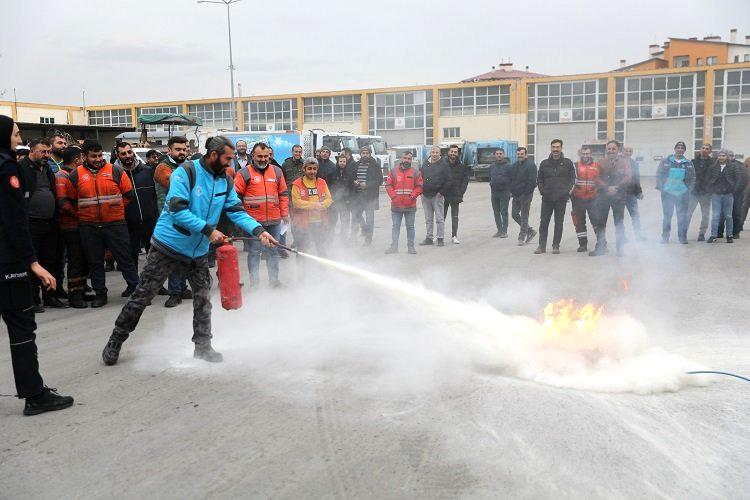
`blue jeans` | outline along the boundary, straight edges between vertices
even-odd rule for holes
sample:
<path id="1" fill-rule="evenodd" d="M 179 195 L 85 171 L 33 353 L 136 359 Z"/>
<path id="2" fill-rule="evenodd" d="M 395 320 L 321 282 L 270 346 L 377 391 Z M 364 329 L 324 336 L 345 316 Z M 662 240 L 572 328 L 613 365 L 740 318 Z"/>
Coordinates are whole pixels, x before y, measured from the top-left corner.
<path id="1" fill-rule="evenodd" d="M 407 244 L 408 248 L 413 248 L 415 244 L 415 220 L 416 210 L 406 212 L 392 211 L 392 238 L 391 247 L 397 250 L 399 240 L 401 223 L 402 219 L 405 220 L 407 239 Z"/>
<path id="2" fill-rule="evenodd" d="M 270 283 L 275 283 L 279 281 L 279 257 L 277 247 L 268 248 L 263 246 L 259 240 L 251 240 L 247 259 L 251 282 L 254 284 L 259 282 L 259 272 L 261 252 L 265 252 L 268 274 Z M 280 224 L 274 224 L 272 225 L 263 225 L 264 229 L 275 239 L 279 240 L 280 234 Z"/>
<path id="3" fill-rule="evenodd" d="M 677 196 L 662 191 L 661 196 L 663 212 L 663 220 L 662 239 L 669 239 L 671 231 L 671 220 L 675 211 L 677 212 L 678 237 L 681 242 L 687 239 L 687 232 L 689 221 L 689 214 L 688 210 L 689 198 L 689 193 Z"/>
<path id="4" fill-rule="evenodd" d="M 725 194 L 711 194 L 711 233 L 712 237 L 716 237 L 718 234 L 719 223 L 722 218 L 725 222 L 725 235 L 730 238 L 733 234 L 733 205 L 734 199 L 733 194 L 729 193 Z"/>

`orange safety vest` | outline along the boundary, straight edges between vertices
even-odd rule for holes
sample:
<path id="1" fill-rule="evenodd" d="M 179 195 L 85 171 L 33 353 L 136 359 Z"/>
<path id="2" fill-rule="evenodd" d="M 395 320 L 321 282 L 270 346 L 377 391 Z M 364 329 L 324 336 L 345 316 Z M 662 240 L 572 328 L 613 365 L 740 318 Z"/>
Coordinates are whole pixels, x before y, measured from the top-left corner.
<path id="1" fill-rule="evenodd" d="M 76 192 L 70 181 L 69 176 L 71 174 L 62 167 L 55 175 L 57 200 L 59 216 L 58 221 L 60 229 L 64 232 L 78 229 L 77 200 Z"/>
<path id="2" fill-rule="evenodd" d="M 578 199 L 592 199 L 598 196 L 598 186 L 601 184 L 600 177 L 601 166 L 597 161 L 587 165 L 580 162 L 576 162 L 576 178 L 573 196 Z"/>
<path id="3" fill-rule="evenodd" d="M 284 175 L 280 168 L 270 164 L 262 173 L 249 164 L 237 172 L 234 178 L 235 188 L 247 213 L 261 224 L 280 224 L 281 218 L 289 216 L 289 195 Z"/>
<path id="4" fill-rule="evenodd" d="M 317 177 L 316 182 L 315 193 L 310 193 L 309 188 L 303 184 L 303 176 L 293 181 L 292 185 L 299 189 L 300 197 L 303 201 L 308 201 L 311 194 L 317 194 L 318 201 L 322 202 L 326 199 L 327 185 L 324 179 Z M 309 210 L 304 210 L 293 206 L 293 220 L 294 226 L 304 229 L 309 228 Z M 323 224 L 328 224 L 328 210 L 320 211 L 321 220 Z"/>
<path id="5" fill-rule="evenodd" d="M 108 163 L 95 172 L 84 166 L 80 166 L 71 172 L 69 178 L 77 194 L 78 215 L 80 224 L 103 224 L 122 223 L 125 219 L 125 206 L 133 195 L 132 184 L 128 176 L 123 175 L 123 169 Z"/>

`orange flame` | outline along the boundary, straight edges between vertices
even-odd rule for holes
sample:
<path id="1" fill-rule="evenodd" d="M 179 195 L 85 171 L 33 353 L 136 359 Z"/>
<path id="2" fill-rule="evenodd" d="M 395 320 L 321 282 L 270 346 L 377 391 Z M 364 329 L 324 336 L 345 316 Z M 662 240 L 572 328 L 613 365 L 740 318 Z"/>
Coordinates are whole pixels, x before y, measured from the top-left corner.
<path id="1" fill-rule="evenodd" d="M 545 319 L 544 324 L 544 328 L 546 335 L 557 337 L 563 335 L 575 333 L 589 333 L 595 330 L 604 311 L 604 305 L 596 305 L 588 303 L 578 307 L 572 299 L 563 299 L 556 302 L 550 303 L 545 307 L 544 312 Z"/>
<path id="2" fill-rule="evenodd" d="M 628 293 L 629 291 L 629 285 L 628 280 L 623 278 L 621 281 L 622 288 L 624 293 Z"/>

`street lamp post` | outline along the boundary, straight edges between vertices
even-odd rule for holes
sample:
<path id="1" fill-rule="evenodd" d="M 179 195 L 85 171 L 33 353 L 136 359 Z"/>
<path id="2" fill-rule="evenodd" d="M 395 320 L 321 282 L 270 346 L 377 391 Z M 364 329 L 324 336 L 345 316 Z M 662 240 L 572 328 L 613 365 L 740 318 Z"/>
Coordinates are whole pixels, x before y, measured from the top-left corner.
<path id="1" fill-rule="evenodd" d="M 242 0 L 198 0 L 198 4 L 205 3 L 222 4 L 226 6 L 227 10 L 228 35 L 229 47 L 229 61 L 231 93 L 231 117 L 233 130 L 237 131 L 237 108 L 235 100 L 234 77 L 234 71 L 232 47 L 231 29 L 230 10 L 230 5 L 238 2 Z"/>

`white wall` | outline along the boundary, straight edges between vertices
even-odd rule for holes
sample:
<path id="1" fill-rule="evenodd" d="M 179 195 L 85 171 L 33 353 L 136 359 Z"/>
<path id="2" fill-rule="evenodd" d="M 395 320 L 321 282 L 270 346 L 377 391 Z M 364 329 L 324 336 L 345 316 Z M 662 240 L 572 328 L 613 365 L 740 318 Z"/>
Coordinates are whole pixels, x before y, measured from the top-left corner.
<path id="1" fill-rule="evenodd" d="M 25 107 L 19 104 L 17 119 L 18 122 L 34 123 L 40 123 L 40 117 L 54 117 L 54 124 L 68 124 L 68 115 L 67 110 L 63 109 L 29 107 Z"/>
<path id="2" fill-rule="evenodd" d="M 736 46 L 730 45 L 728 52 L 728 63 L 734 63 L 735 56 L 739 56 L 739 62 L 745 62 L 745 55 L 750 55 L 750 46 Z"/>
<path id="3" fill-rule="evenodd" d="M 641 157 L 640 164 L 642 175 L 655 175 L 660 159 L 673 153 L 675 144 L 679 141 L 684 141 L 687 147 L 686 156 L 692 157 L 694 148 L 694 131 L 692 118 L 672 118 L 670 119 L 661 119 L 630 121 L 626 122 L 625 129 L 625 143 L 633 147 L 635 159 Z"/>
<path id="4" fill-rule="evenodd" d="M 535 159 L 537 164 L 543 159 L 549 156 L 550 152 L 550 144 L 553 139 L 561 139 L 563 142 L 563 155 L 575 161 L 578 159 L 578 150 L 582 144 L 587 143 L 596 142 L 596 126 L 595 122 L 578 123 L 540 124 L 536 126 L 535 147 Z"/>
<path id="5" fill-rule="evenodd" d="M 13 117 L 12 110 L 12 106 L 8 105 L 0 105 L 0 115 L 4 115 L 9 117 Z"/>
<path id="6" fill-rule="evenodd" d="M 734 151 L 735 154 L 741 154 L 745 157 L 750 156 L 750 115 L 735 115 L 733 116 L 725 116 L 724 121 L 724 133 L 723 146 Z"/>
<path id="7" fill-rule="evenodd" d="M 472 141 L 497 139 L 514 140 L 521 144 L 526 144 L 526 134 L 524 128 L 524 114 L 504 115 L 458 116 L 440 116 L 437 122 L 439 132 L 440 142 L 449 142 L 453 140 L 461 140 Z M 443 134 L 445 128 L 460 127 L 460 138 L 445 138 Z"/>

